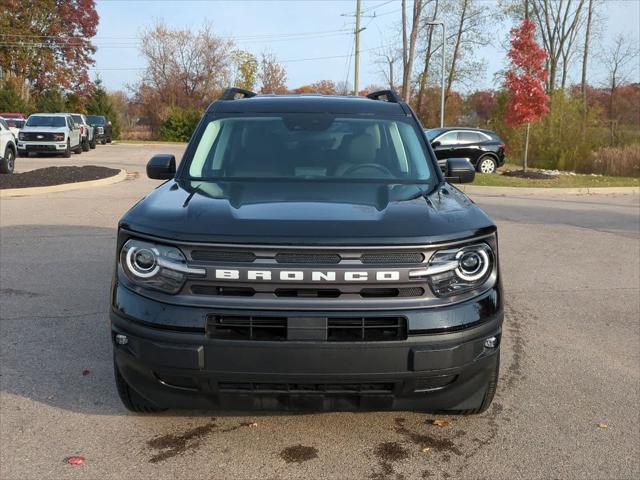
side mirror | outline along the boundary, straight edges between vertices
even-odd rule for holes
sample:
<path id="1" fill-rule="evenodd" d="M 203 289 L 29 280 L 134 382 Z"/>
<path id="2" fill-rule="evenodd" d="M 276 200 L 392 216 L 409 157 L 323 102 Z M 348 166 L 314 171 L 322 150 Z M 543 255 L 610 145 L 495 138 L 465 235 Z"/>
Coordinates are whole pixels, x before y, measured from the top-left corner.
<path id="1" fill-rule="evenodd" d="M 472 183 L 475 177 L 475 169 L 474 167 L 467 158 L 450 158 L 446 160 L 446 166 L 445 177 L 448 182 L 453 183 Z"/>
<path id="2" fill-rule="evenodd" d="M 435 148 L 440 146 L 441 144 L 441 142 L 439 141 L 435 141 L 431 143 L 432 148 Z"/>
<path id="3" fill-rule="evenodd" d="M 151 158 L 146 167 L 147 176 L 151 179 L 164 180 L 170 179 L 174 177 L 176 172 L 176 164 L 174 155 L 170 154 L 157 154 Z"/>

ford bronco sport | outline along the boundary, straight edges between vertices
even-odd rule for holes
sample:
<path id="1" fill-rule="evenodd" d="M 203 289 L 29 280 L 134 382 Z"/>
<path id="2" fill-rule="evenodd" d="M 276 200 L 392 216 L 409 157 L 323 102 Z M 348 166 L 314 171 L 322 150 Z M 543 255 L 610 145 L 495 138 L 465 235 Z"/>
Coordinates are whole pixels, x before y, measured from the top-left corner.
<path id="1" fill-rule="evenodd" d="M 469 414 L 485 411 L 493 399 L 498 379 L 503 304 L 496 227 L 485 213 L 449 182 L 471 182 L 475 171 L 467 159 L 448 159 L 442 172 L 414 112 L 391 91 L 374 92 L 367 97 L 296 96 L 259 96 L 241 89 L 229 89 L 205 111 L 177 169 L 173 155 L 155 155 L 146 166 L 149 178 L 167 180 L 125 214 L 118 225 L 116 272 L 112 282 L 111 317 L 116 385 L 125 407 L 141 413 L 170 408 L 241 410 L 356 410 L 405 409 Z"/>

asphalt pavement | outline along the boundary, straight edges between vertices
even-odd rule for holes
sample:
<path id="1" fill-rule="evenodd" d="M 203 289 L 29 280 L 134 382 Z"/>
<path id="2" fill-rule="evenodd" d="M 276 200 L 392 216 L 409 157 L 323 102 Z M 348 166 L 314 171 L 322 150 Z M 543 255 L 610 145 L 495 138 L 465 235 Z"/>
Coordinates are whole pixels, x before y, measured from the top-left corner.
<path id="1" fill-rule="evenodd" d="M 18 158 L 17 172 L 45 166 L 91 164 L 126 169 L 132 174 L 126 181 L 106 187 L 0 200 L 0 479 L 205 479 L 244 478 L 436 479 L 443 478 L 539 479 L 556 478 L 603 479 L 640 479 L 640 201 L 638 195 L 548 196 L 470 194 L 498 223 L 506 308 L 500 384 L 492 407 L 484 415 L 467 417 L 441 417 L 409 412 L 301 414 L 297 415 L 207 412 L 138 416 L 128 413 L 120 403 L 114 386 L 107 311 L 109 284 L 114 265 L 116 221 L 134 203 L 159 183 L 144 177 L 145 162 L 155 153 L 182 153 L 183 145 L 99 145 L 97 149 L 71 158 Z M 64 459 L 75 454 L 85 457 L 85 464 L 72 467 Z M 438 417 L 450 422 L 442 427 L 430 423 Z"/>

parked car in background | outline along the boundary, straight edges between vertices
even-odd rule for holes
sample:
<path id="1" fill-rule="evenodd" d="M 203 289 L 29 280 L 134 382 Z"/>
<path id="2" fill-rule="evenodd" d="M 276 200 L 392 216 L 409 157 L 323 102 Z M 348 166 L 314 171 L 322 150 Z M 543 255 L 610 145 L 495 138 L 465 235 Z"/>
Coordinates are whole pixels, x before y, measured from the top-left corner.
<path id="1" fill-rule="evenodd" d="M 17 151 L 15 138 L 8 125 L 4 119 L 0 119 L 0 173 L 7 174 L 13 173 Z"/>
<path id="2" fill-rule="evenodd" d="M 24 127 L 19 133 L 17 149 L 19 156 L 27 156 L 31 153 L 46 153 L 61 154 L 66 158 L 70 157 L 72 151 L 77 154 L 82 152 L 80 128 L 76 126 L 71 115 L 63 113 L 42 113 L 29 116 Z"/>
<path id="3" fill-rule="evenodd" d="M 0 118 L 4 118 L 7 124 L 9 129 L 13 134 L 16 140 L 17 140 L 20 129 L 24 127 L 26 120 L 23 119 L 11 118 L 0 117 Z"/>
<path id="4" fill-rule="evenodd" d="M 81 142 L 83 151 L 87 151 L 90 149 L 95 149 L 96 147 L 95 128 L 88 123 L 86 116 L 82 114 L 73 113 L 70 114 L 74 121 L 80 128 Z"/>
<path id="5" fill-rule="evenodd" d="M 104 116 L 92 115 L 88 115 L 87 118 L 88 123 L 95 128 L 96 132 L 96 139 L 101 142 L 101 144 L 112 143 L 112 127 L 111 122 L 107 120 Z"/>
<path id="6" fill-rule="evenodd" d="M 17 119 L 26 120 L 27 117 L 24 114 L 15 112 L 0 112 L 0 117 L 7 119 L 9 118 L 13 118 Z"/>
<path id="7" fill-rule="evenodd" d="M 439 160 L 445 160 L 449 158 L 467 158 L 479 173 L 495 173 L 496 169 L 503 165 L 505 161 L 505 145 L 495 132 L 489 130 L 468 128 L 453 127 L 449 128 L 439 128 L 424 130 Z"/>

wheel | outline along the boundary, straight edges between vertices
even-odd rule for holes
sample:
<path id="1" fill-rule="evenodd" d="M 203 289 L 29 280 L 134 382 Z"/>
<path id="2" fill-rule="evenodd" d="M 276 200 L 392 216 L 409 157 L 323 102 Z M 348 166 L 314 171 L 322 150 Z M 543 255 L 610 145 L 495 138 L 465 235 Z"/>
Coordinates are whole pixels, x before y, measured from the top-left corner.
<path id="1" fill-rule="evenodd" d="M 491 374 L 487 383 L 487 387 L 482 401 L 478 408 L 474 409 L 460 410 L 449 410 L 442 413 L 454 415 L 474 415 L 483 413 L 490 407 L 496 392 L 499 377 L 500 357 L 498 352 L 495 366 Z"/>
<path id="2" fill-rule="evenodd" d="M 0 173 L 5 174 L 9 174 L 13 173 L 15 162 L 15 153 L 13 149 L 8 145 L 5 149 L 4 156 L 2 161 L 0 161 Z"/>
<path id="3" fill-rule="evenodd" d="M 477 168 L 478 172 L 488 174 L 496 173 L 495 172 L 497 168 L 497 162 L 492 156 L 488 156 L 488 155 L 480 158 L 477 164 Z"/>
<path id="4" fill-rule="evenodd" d="M 95 136 L 89 143 L 90 150 L 91 149 L 95 149 L 97 144 L 96 141 Z"/>
<path id="5" fill-rule="evenodd" d="M 114 370 L 116 385 L 119 397 L 126 408 L 130 411 L 138 413 L 155 413 L 163 410 L 149 402 L 134 391 L 122 376 L 119 371 L 119 370 L 114 360 Z"/>
<path id="6" fill-rule="evenodd" d="M 104 145 L 107 143 L 106 139 L 103 138 L 101 141 L 101 144 Z"/>
<path id="7" fill-rule="evenodd" d="M 81 154 L 83 151 L 83 146 L 82 142 L 80 142 L 77 147 L 73 150 L 74 154 Z"/>
<path id="8" fill-rule="evenodd" d="M 90 147 L 89 143 L 88 138 L 86 138 L 82 141 L 81 146 L 82 151 L 86 152 L 89 151 Z"/>
<path id="9" fill-rule="evenodd" d="M 71 153 L 70 140 L 67 140 L 67 146 L 63 154 L 64 159 L 65 158 L 69 158 L 71 155 Z"/>
<path id="10" fill-rule="evenodd" d="M 107 142 L 108 143 L 112 143 L 112 137 L 108 137 Z"/>

